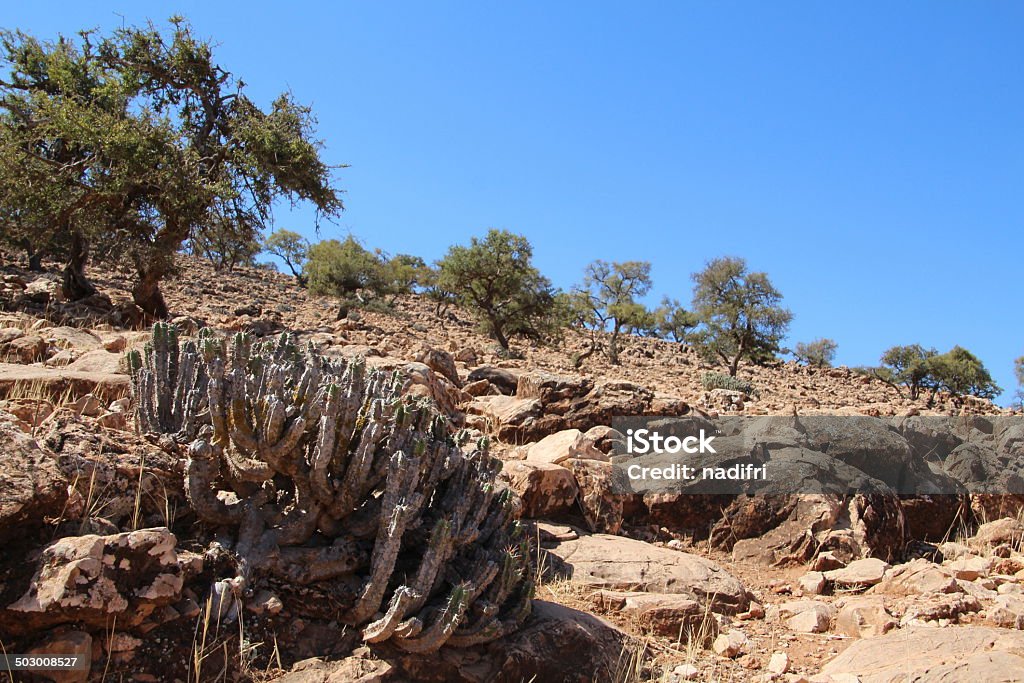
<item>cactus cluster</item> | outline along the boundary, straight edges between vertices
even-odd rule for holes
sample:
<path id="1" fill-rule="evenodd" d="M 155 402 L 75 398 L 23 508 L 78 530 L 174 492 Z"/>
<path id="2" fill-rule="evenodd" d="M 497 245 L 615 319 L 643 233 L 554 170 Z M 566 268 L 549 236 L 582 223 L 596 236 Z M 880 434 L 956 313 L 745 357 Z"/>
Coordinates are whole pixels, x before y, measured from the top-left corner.
<path id="1" fill-rule="evenodd" d="M 722 373 L 714 372 L 704 372 L 701 376 L 701 384 L 705 390 L 722 389 L 740 392 L 749 396 L 758 396 L 758 391 L 753 384 L 745 380 Z"/>
<path id="2" fill-rule="evenodd" d="M 202 522 L 235 531 L 235 552 L 242 586 L 265 574 L 297 585 L 339 581 L 356 587 L 338 619 L 361 629 L 365 642 L 387 642 L 409 652 L 432 652 L 444 645 L 463 646 L 489 641 L 515 629 L 528 614 L 533 587 L 528 567 L 529 549 L 515 514 L 517 503 L 510 491 L 494 484 L 501 462 L 488 454 L 486 439 L 470 445 L 466 433 L 454 434 L 429 402 L 400 396 L 401 380 L 396 374 L 367 369 L 362 361 L 331 361 L 318 356 L 311 347 L 302 351 L 287 333 L 275 343 L 256 343 L 246 334 L 236 334 L 230 344 L 208 333 L 181 346 L 172 327 L 158 326 L 144 356 L 130 358 L 139 428 L 187 443 L 186 492 L 191 505 Z"/>

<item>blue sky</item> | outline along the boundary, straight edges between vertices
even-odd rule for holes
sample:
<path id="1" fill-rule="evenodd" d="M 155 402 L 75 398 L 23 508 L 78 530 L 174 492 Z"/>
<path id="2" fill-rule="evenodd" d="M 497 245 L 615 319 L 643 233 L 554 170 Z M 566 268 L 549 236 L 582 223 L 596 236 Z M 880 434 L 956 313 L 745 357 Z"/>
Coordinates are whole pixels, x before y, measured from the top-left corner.
<path id="1" fill-rule="evenodd" d="M 250 95 L 264 103 L 284 88 L 315 108 L 330 162 L 351 164 L 338 175 L 348 209 L 338 224 L 323 227 L 322 238 L 352 233 L 371 246 L 438 259 L 449 245 L 498 226 L 529 237 L 538 267 L 562 288 L 572 286 L 589 260 L 651 260 L 655 302 L 664 293 L 689 302 L 692 272 L 717 255 L 739 255 L 771 276 L 795 314 L 790 343 L 827 335 L 839 342 L 839 363 L 872 364 L 890 344 L 918 342 L 944 351 L 957 342 L 978 354 L 1012 395 L 1012 360 L 1024 353 L 1020 298 L 1024 229 L 1024 5 L 1014 2 L 791 3 L 787 2 L 528 2 L 151 3 L 147 2 L 9 3 L 0 24 L 45 36 L 183 14 L 201 35 L 216 39 L 221 63 L 249 83 Z M 280 211 L 279 224 L 312 235 L 311 213 Z"/>

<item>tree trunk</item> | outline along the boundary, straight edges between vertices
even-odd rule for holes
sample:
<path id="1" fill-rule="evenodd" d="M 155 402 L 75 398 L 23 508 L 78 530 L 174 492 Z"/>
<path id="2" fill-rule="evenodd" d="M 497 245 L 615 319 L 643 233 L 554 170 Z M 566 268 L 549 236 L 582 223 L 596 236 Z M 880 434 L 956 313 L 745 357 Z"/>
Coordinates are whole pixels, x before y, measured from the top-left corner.
<path id="1" fill-rule="evenodd" d="M 737 353 L 730 362 L 729 367 L 729 375 L 733 377 L 737 375 L 740 358 L 740 354 Z"/>
<path id="2" fill-rule="evenodd" d="M 96 288 L 88 279 L 85 272 L 86 265 L 88 261 L 88 245 L 84 237 L 78 231 L 73 231 L 70 246 L 70 256 L 64 270 L 62 287 L 65 298 L 72 301 L 77 301 L 96 294 Z"/>
<path id="3" fill-rule="evenodd" d="M 169 317 L 169 311 L 159 288 L 159 282 L 163 275 L 162 268 L 139 268 L 138 281 L 133 287 L 132 291 L 134 302 L 147 314 L 158 319 L 165 319 Z"/>
<path id="4" fill-rule="evenodd" d="M 614 365 L 619 365 L 618 352 L 618 347 L 617 343 L 619 334 L 619 326 L 616 324 L 610 337 L 608 351 L 609 362 Z"/>
<path id="5" fill-rule="evenodd" d="M 30 251 L 28 254 L 28 270 L 34 272 L 40 272 L 43 270 L 42 263 L 42 253 L 37 251 L 35 252 Z"/>

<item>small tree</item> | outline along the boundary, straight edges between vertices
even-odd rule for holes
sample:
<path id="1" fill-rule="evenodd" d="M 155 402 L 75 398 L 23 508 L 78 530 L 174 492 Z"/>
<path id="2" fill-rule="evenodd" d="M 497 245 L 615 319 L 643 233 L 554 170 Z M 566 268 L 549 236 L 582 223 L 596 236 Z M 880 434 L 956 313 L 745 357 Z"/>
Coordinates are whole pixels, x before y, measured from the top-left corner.
<path id="1" fill-rule="evenodd" d="M 764 272 L 748 272 L 745 259 L 731 257 L 724 257 L 710 261 L 702 271 L 693 275 L 695 286 L 693 302 L 695 312 L 702 326 L 697 342 L 708 355 L 720 359 L 727 365 L 730 376 L 736 375 L 740 361 L 745 358 L 760 361 L 775 355 L 792 319 L 792 313 L 781 305 L 782 295 L 771 283 Z"/>
<path id="2" fill-rule="evenodd" d="M 577 290 L 579 304 L 585 301 L 592 314 L 587 316 L 589 323 L 598 329 L 610 332 L 606 349 L 609 362 L 618 364 L 619 340 L 622 331 L 643 327 L 652 323 L 647 309 L 635 299 L 648 293 L 652 285 L 649 262 L 635 261 L 609 263 L 599 259 L 586 266 L 583 283 Z"/>
<path id="3" fill-rule="evenodd" d="M 407 254 L 398 254 L 387 259 L 384 264 L 384 275 L 387 285 L 387 289 L 393 303 L 396 298 L 401 295 L 414 293 L 418 288 L 425 287 L 431 280 L 430 268 L 421 257 Z"/>
<path id="4" fill-rule="evenodd" d="M 826 338 L 820 338 L 808 343 L 798 342 L 793 354 L 798 361 L 817 367 L 831 367 L 835 357 L 838 345 L 834 340 Z"/>
<path id="5" fill-rule="evenodd" d="M 264 251 L 281 259 L 301 286 L 306 286 L 306 280 L 302 272 L 308 257 L 310 246 L 309 242 L 298 233 L 285 229 L 278 229 L 269 235 L 264 241 L 263 246 Z"/>
<path id="6" fill-rule="evenodd" d="M 936 349 L 927 349 L 917 344 L 890 347 L 881 357 L 881 367 L 874 369 L 874 376 L 892 386 L 902 395 L 901 385 L 909 390 L 909 397 L 914 400 L 918 398 L 922 389 L 935 389 L 936 387 L 929 363 L 930 359 L 938 355 Z"/>
<path id="7" fill-rule="evenodd" d="M 683 307 L 678 300 L 665 296 L 660 305 L 653 312 L 658 332 L 661 337 L 680 343 L 687 341 L 690 335 L 690 331 L 698 326 L 699 322 L 695 315 Z"/>
<path id="8" fill-rule="evenodd" d="M 302 271 L 307 281 L 310 292 L 314 294 L 336 296 L 347 298 L 364 290 L 377 294 L 385 293 L 387 285 L 385 266 L 379 255 L 366 249 L 354 237 L 350 236 L 343 241 L 331 239 L 314 244 L 308 249 L 308 259 Z"/>
<path id="9" fill-rule="evenodd" d="M 553 315 L 554 291 L 548 279 L 542 276 L 532 264 L 532 247 L 525 237 L 503 230 L 491 229 L 483 239 L 473 238 L 468 246 L 457 245 L 450 247 L 445 257 L 438 262 L 439 274 L 437 285 L 440 291 L 450 292 L 476 316 L 483 330 L 493 338 L 505 352 L 509 350 L 509 339 L 516 336 L 539 340 L 549 336 L 557 324 Z"/>
<path id="10" fill-rule="evenodd" d="M 927 363 L 929 373 L 935 382 L 932 397 L 939 390 L 946 391 L 955 397 L 969 395 L 991 399 L 1001 393 L 1001 389 L 995 382 L 979 358 L 963 347 L 955 346 L 949 352 L 931 357 Z"/>

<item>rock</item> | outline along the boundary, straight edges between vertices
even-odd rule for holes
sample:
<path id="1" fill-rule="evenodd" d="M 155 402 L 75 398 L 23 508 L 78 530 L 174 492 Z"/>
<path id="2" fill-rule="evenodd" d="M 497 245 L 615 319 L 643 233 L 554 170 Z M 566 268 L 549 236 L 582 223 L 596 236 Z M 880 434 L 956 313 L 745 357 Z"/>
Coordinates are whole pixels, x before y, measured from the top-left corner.
<path id="1" fill-rule="evenodd" d="M 1006 681 L 1024 680 L 1024 633 L 983 627 L 972 626 L 963 628 L 940 628 L 914 627 L 892 631 L 882 636 L 855 642 L 821 669 L 822 674 L 836 677 L 844 674 L 857 676 L 862 683 L 891 683 L 895 681 Z"/>
<path id="2" fill-rule="evenodd" d="M 129 380 L 128 375 L 76 370 L 70 366 L 66 368 L 51 368 L 0 363 L 0 396 L 8 393 L 13 386 L 20 383 L 38 386 L 43 395 L 55 398 L 68 394 L 75 399 L 91 392 L 104 400 L 113 400 L 127 394 L 129 389 Z"/>
<path id="3" fill-rule="evenodd" d="M 21 329 L 12 327 L 2 327 L 0 330 L 0 347 L 8 344 L 14 340 L 24 336 L 25 334 Z"/>
<path id="4" fill-rule="evenodd" d="M 977 597 L 960 593 L 930 594 L 919 597 L 907 606 L 902 615 L 900 621 L 901 626 L 914 625 L 923 625 L 929 622 L 937 622 L 942 625 L 957 621 L 963 615 L 978 612 L 983 607 Z"/>
<path id="5" fill-rule="evenodd" d="M 620 532 L 623 521 L 623 496 L 616 492 L 629 489 L 623 471 L 610 463 L 596 460 L 574 458 L 567 461 L 578 487 L 578 501 L 588 528 L 594 532 L 612 534 Z"/>
<path id="6" fill-rule="evenodd" d="M 103 342 L 103 349 L 111 353 L 123 353 L 127 347 L 127 341 L 125 337 L 121 335 L 118 335 Z"/>
<path id="7" fill-rule="evenodd" d="M 48 341 L 59 348 L 66 349 L 72 349 L 80 351 L 88 351 L 101 347 L 101 340 L 97 335 L 88 330 L 66 326 L 62 326 L 45 330 L 44 333 Z"/>
<path id="8" fill-rule="evenodd" d="M 769 619 L 775 621 L 784 621 L 788 628 L 794 631 L 802 633 L 823 633 L 829 629 L 835 611 L 826 603 L 814 600 L 797 600 L 783 603 L 779 605 L 770 607 L 767 612 Z"/>
<path id="9" fill-rule="evenodd" d="M 427 348 L 417 356 L 417 361 L 423 363 L 436 373 L 444 377 L 456 387 L 461 387 L 462 383 L 457 370 L 454 359 L 448 352 L 435 348 Z"/>
<path id="10" fill-rule="evenodd" d="M 543 462 L 519 461 L 504 461 L 502 470 L 511 488 L 519 495 L 523 503 L 523 516 L 530 518 L 549 517 L 557 517 L 571 510 L 577 496 L 578 489 L 575 477 L 569 470 L 561 466 Z"/>
<path id="11" fill-rule="evenodd" d="M 1024 523 L 1015 518 L 1003 518 L 980 525 L 977 531 L 971 540 L 972 545 L 993 547 L 1003 544 L 1007 544 L 1016 549 L 1021 547 L 1021 543 L 1024 538 Z"/>
<path id="12" fill-rule="evenodd" d="M 952 593 L 960 590 L 957 582 L 950 571 L 925 559 L 918 558 L 904 564 L 896 566 L 887 571 L 882 581 L 877 584 L 869 591 L 873 594 L 882 594 L 896 596 L 925 595 L 931 593 Z"/>
<path id="13" fill-rule="evenodd" d="M 407 363 L 400 369 L 406 378 L 402 391 L 403 394 L 420 396 L 431 399 L 435 404 L 440 412 L 450 417 L 456 417 L 459 411 L 459 406 L 464 397 L 458 387 L 449 382 L 444 376 L 436 373 L 424 363 Z"/>
<path id="14" fill-rule="evenodd" d="M 92 394 L 87 394 L 75 402 L 74 407 L 75 412 L 79 414 L 93 417 L 97 416 L 101 413 L 103 405 L 99 399 Z"/>
<path id="15" fill-rule="evenodd" d="M 0 412 L 0 517 L 0 543 L 4 544 L 19 539 L 29 540 L 48 518 L 55 519 L 60 516 L 68 500 L 68 480 L 61 472 L 53 455 L 41 449 L 37 443 L 20 429 L 14 416 L 5 412 Z"/>
<path id="16" fill-rule="evenodd" d="M 466 412 L 483 418 L 479 425 L 482 431 L 493 434 L 504 441 L 513 442 L 522 442 L 526 435 L 533 432 L 533 426 L 542 409 L 540 401 L 536 399 L 520 399 L 504 395 L 489 395 L 475 398 L 466 408 Z"/>
<path id="17" fill-rule="evenodd" d="M 808 595 L 820 595 L 824 592 L 826 585 L 826 580 L 824 574 L 819 571 L 812 571 L 800 577 L 798 581 L 798 585 L 802 593 Z"/>
<path id="18" fill-rule="evenodd" d="M 175 536 L 166 528 L 154 528 L 106 536 L 89 535 L 59 539 L 43 550 L 39 566 L 28 590 L 21 598 L 0 612 L 0 617 L 7 620 L 13 630 L 25 632 L 73 622 L 104 629 L 114 617 L 118 624 L 125 627 L 139 624 L 157 607 L 173 603 L 180 597 L 183 582 L 177 560 Z"/>
<path id="19" fill-rule="evenodd" d="M 690 594 L 703 603 L 710 602 L 713 611 L 732 614 L 748 609 L 750 597 L 742 583 L 710 560 L 694 555 L 662 548 L 629 538 L 600 534 L 593 534 L 559 544 L 549 552 L 565 566 L 574 581 L 599 588 L 618 590 L 640 590 L 652 592 Z"/>
<path id="20" fill-rule="evenodd" d="M 43 642 L 28 650 L 25 654 L 43 657 L 48 656 L 77 656 L 80 662 L 85 662 L 84 667 L 77 667 L 73 670 L 50 670 L 46 671 L 46 677 L 54 683 L 84 683 L 88 680 L 90 667 L 92 660 L 93 639 L 87 632 L 76 630 L 67 630 L 50 634 Z"/>
<path id="21" fill-rule="evenodd" d="M 1024 631 L 1024 596 L 1007 594 L 1003 594 L 995 598 L 995 604 L 987 610 L 989 620 L 996 626 Z"/>
<path id="22" fill-rule="evenodd" d="M 696 680 L 700 674 L 700 670 L 695 666 L 691 664 L 680 664 L 673 668 L 672 675 L 674 676 L 679 680 Z"/>
<path id="23" fill-rule="evenodd" d="M 518 383 L 518 374 L 510 370 L 488 365 L 478 367 L 471 371 L 468 377 L 468 382 L 475 382 L 482 379 L 486 379 L 490 384 L 495 386 L 503 394 L 510 396 L 516 394 Z"/>
<path id="24" fill-rule="evenodd" d="M 623 449 L 625 448 L 625 436 L 618 431 L 610 427 L 603 425 L 598 425 L 587 430 L 584 434 L 584 439 L 591 444 L 599 451 L 609 456 L 617 447 Z"/>
<path id="25" fill-rule="evenodd" d="M 874 585 L 882 581 L 886 571 L 890 568 L 889 564 L 877 558 L 866 558 L 852 562 L 844 568 L 829 571 L 824 573 L 826 580 L 840 586 L 848 586 L 865 587 Z"/>
<path id="26" fill-rule="evenodd" d="M 976 556 L 965 556 L 952 560 L 948 560 L 942 565 L 950 570 L 955 578 L 967 581 L 973 581 L 982 577 L 988 576 L 990 570 L 993 562 L 992 558 L 987 558 Z"/>
<path id="27" fill-rule="evenodd" d="M 581 431 L 577 429 L 567 429 L 545 437 L 531 447 L 527 453 L 527 461 L 542 462 L 552 464 L 563 464 L 571 458 L 583 458 L 595 460 L 607 460 L 607 456 L 596 449 L 591 442 L 586 439 Z"/>
<path id="28" fill-rule="evenodd" d="M 741 631 L 733 629 L 726 633 L 719 635 L 713 642 L 712 648 L 715 653 L 721 656 L 734 659 L 744 654 L 748 654 L 752 648 L 752 644 L 747 636 Z"/>
<path id="29" fill-rule="evenodd" d="M 821 572 L 843 568 L 847 565 L 831 551 L 825 551 L 817 554 L 814 558 L 810 567 L 812 571 Z"/>
<path id="30" fill-rule="evenodd" d="M 906 522 L 907 537 L 914 540 L 939 542 L 945 539 L 962 526 L 967 524 L 970 513 L 970 497 L 965 495 L 922 495 L 920 496 L 900 496 L 900 502 Z"/>
<path id="31" fill-rule="evenodd" d="M 477 381 L 468 383 L 463 386 L 463 391 L 470 396 L 475 397 L 486 395 L 492 387 L 489 381 L 485 379 L 482 379 Z"/>
<path id="32" fill-rule="evenodd" d="M 686 643 L 696 639 L 702 645 L 719 634 L 717 623 L 700 603 L 686 595 L 642 592 L 621 592 L 600 590 L 589 598 L 603 609 L 619 612 L 641 627 Z"/>
<path id="33" fill-rule="evenodd" d="M 82 372 L 116 374 L 125 374 L 126 370 L 122 362 L 123 358 L 121 354 L 116 354 L 100 349 L 96 349 L 84 353 L 66 366 L 67 370 Z"/>
<path id="34" fill-rule="evenodd" d="M 781 652 L 777 652 L 772 654 L 766 667 L 766 670 L 770 673 L 780 676 L 788 672 L 790 664 L 789 656 L 785 653 Z"/>
<path id="35" fill-rule="evenodd" d="M 886 609 L 882 598 L 877 596 L 855 596 L 847 599 L 840 609 L 836 617 L 836 630 L 854 638 L 868 638 L 883 635 L 898 625 Z"/>
<path id="36" fill-rule="evenodd" d="M 25 364 L 34 363 L 45 359 L 49 346 L 45 340 L 37 335 L 22 335 L 14 339 L 3 346 L 3 353 L 2 357 L 13 360 L 18 363 Z"/>
<path id="37" fill-rule="evenodd" d="M 538 399 L 546 406 L 553 403 L 565 401 L 570 401 L 584 397 L 593 389 L 594 384 L 592 380 L 583 377 L 558 375 L 541 371 L 534 371 L 521 374 L 518 379 L 515 394 L 517 398 Z"/>

